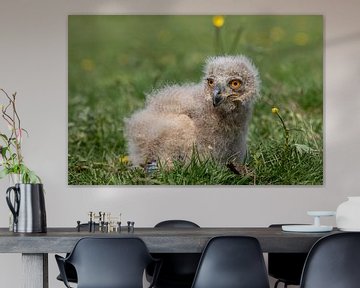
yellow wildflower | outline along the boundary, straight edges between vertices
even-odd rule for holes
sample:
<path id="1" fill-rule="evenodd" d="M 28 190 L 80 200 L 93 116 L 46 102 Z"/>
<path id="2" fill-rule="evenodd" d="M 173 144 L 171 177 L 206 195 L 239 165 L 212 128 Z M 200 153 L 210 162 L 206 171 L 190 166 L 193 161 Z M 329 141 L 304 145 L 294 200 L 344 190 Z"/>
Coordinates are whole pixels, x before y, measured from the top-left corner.
<path id="1" fill-rule="evenodd" d="M 90 59 L 83 59 L 81 62 L 81 66 L 84 71 L 89 72 L 93 71 L 95 67 L 94 62 Z"/>
<path id="2" fill-rule="evenodd" d="M 309 40 L 309 35 L 303 32 L 299 32 L 298 34 L 297 32 L 294 38 L 294 41 L 296 45 L 300 46 L 304 46 L 308 44 Z"/>
<path id="3" fill-rule="evenodd" d="M 129 157 L 128 156 L 124 156 L 119 158 L 120 163 L 124 164 L 128 164 L 130 161 L 129 162 Z"/>
<path id="4" fill-rule="evenodd" d="M 214 16 L 213 19 L 213 25 L 217 28 L 221 28 L 224 24 L 224 17 L 222 16 Z"/>
<path id="5" fill-rule="evenodd" d="M 270 31 L 270 36 L 271 40 L 277 42 L 282 40 L 285 34 L 285 32 L 283 28 L 278 26 L 273 27 Z"/>
<path id="6" fill-rule="evenodd" d="M 278 114 L 279 113 L 279 109 L 277 107 L 273 107 L 271 111 L 272 111 L 273 114 Z"/>

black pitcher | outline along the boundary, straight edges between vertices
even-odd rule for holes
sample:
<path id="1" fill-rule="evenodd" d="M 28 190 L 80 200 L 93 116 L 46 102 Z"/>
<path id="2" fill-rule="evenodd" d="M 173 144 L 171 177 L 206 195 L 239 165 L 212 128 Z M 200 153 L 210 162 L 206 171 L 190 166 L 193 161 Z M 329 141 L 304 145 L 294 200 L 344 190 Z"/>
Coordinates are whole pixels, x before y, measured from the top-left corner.
<path id="1" fill-rule="evenodd" d="M 6 192 L 6 200 L 9 207 L 13 215 L 14 220 L 13 223 L 13 231 L 16 232 L 32 233 L 43 232 L 47 232 L 45 203 L 44 193 L 42 184 L 16 184 L 12 187 L 9 187 Z M 13 198 L 14 202 L 12 204 L 11 197 L 12 192 L 14 193 Z"/>

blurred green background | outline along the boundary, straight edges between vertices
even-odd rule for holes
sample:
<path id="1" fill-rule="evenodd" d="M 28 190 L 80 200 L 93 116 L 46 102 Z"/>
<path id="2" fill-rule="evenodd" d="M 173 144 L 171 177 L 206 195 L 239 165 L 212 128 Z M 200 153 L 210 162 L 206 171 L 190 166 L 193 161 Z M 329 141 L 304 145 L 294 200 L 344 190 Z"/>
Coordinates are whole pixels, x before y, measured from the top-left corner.
<path id="1" fill-rule="evenodd" d="M 303 184 L 323 185 L 323 16 L 224 16 L 224 24 L 220 29 L 213 26 L 213 16 L 92 16 L 74 15 L 68 17 L 68 179 L 69 185 L 164 184 L 279 184 L 284 185 Z M 246 174 L 238 175 L 213 163 L 202 172 L 193 171 L 189 174 L 189 167 L 181 167 L 176 171 L 160 171 L 150 176 L 140 169 L 133 169 L 125 160 L 127 145 L 123 135 L 123 119 L 142 107 L 147 93 L 166 84 L 192 82 L 201 80 L 204 61 L 207 57 L 220 54 L 244 54 L 251 58 L 259 70 L 262 82 L 261 97 L 255 106 L 249 133 L 248 147 L 250 156 L 246 164 Z M 285 144 L 284 129 L 277 116 L 271 113 L 272 107 L 277 107 L 289 131 L 290 142 Z M 204 163 L 198 163 L 194 169 L 199 169 Z"/>

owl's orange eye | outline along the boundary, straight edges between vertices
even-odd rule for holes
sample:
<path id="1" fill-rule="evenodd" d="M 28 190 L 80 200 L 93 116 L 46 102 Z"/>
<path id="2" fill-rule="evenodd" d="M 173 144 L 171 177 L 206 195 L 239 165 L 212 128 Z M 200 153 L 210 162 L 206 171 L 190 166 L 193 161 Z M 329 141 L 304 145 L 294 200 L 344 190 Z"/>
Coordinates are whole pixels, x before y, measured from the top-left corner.
<path id="1" fill-rule="evenodd" d="M 207 81 L 209 86 L 212 87 L 213 87 L 215 82 L 214 79 L 210 78 L 208 78 Z"/>
<path id="2" fill-rule="evenodd" d="M 235 80 L 231 80 L 230 83 L 229 82 L 231 88 L 237 90 L 235 89 L 239 89 L 241 86 L 241 81 L 237 79 L 233 79 Z"/>

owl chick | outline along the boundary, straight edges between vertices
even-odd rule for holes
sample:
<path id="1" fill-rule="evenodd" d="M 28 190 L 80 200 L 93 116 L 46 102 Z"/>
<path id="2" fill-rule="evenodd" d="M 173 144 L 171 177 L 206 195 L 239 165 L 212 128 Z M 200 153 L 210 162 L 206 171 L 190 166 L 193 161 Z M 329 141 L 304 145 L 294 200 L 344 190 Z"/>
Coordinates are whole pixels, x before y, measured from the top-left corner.
<path id="1" fill-rule="evenodd" d="M 136 166 L 159 160 L 163 165 L 171 166 L 174 160 L 188 161 L 195 150 L 203 157 L 210 157 L 221 163 L 243 163 L 247 150 L 246 141 L 249 122 L 251 118 L 253 102 L 258 98 L 260 82 L 257 69 L 247 57 L 241 56 L 221 56 L 208 58 L 204 70 L 204 79 L 198 84 L 191 84 L 167 86 L 148 95 L 144 108 L 136 112 L 129 118 L 125 120 L 125 135 L 128 141 L 129 160 Z"/>

